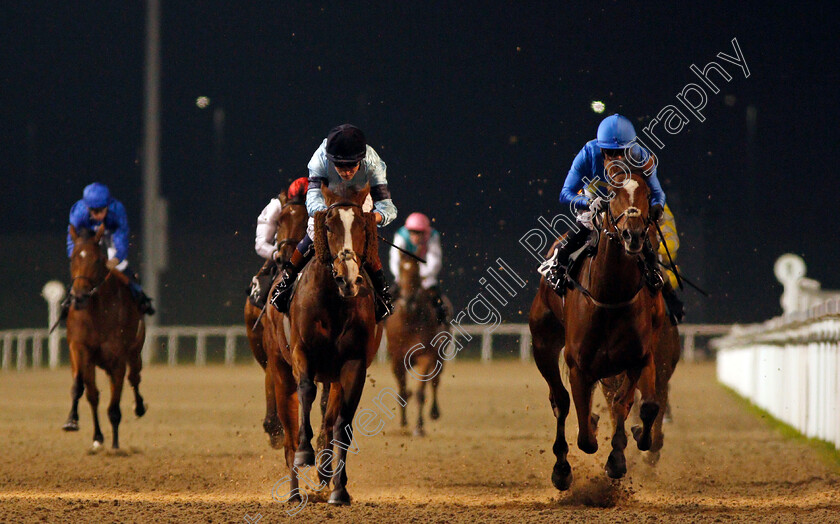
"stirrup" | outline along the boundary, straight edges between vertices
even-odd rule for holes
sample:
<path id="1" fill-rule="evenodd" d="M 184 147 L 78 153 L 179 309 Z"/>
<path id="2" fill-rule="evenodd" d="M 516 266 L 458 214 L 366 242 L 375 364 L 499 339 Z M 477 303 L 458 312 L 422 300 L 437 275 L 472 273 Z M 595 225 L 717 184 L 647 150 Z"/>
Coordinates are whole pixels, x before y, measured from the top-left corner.
<path id="1" fill-rule="evenodd" d="M 377 323 L 389 316 L 393 313 L 394 308 L 390 294 L 386 288 L 375 294 L 375 318 Z"/>
<path id="2" fill-rule="evenodd" d="M 646 283 L 652 292 L 655 293 L 659 291 L 663 288 L 664 284 L 664 280 L 663 276 L 661 272 L 655 269 L 652 269 L 645 272 L 645 277 Z"/>
<path id="3" fill-rule="evenodd" d="M 545 277 L 546 282 L 552 290 L 560 296 L 564 296 L 567 290 L 571 287 L 565 276 L 567 272 L 566 266 L 558 265 L 546 274 Z"/>
<path id="4" fill-rule="evenodd" d="M 275 309 L 281 313 L 288 313 L 289 307 L 289 300 L 294 279 L 294 278 L 287 270 L 282 273 L 281 279 L 278 283 L 273 292 L 269 302 Z"/>

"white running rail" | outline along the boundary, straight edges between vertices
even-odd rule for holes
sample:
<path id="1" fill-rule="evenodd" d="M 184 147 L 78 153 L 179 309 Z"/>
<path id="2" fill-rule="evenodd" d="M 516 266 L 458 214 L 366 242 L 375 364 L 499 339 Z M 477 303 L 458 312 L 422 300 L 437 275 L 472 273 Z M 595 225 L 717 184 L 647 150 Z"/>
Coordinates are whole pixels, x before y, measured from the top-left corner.
<path id="1" fill-rule="evenodd" d="M 717 348 L 717 374 L 718 380 L 778 419 L 792 426 L 808 437 L 822 439 L 840 449 L 840 299 L 832 299 L 803 311 L 772 319 L 764 323 L 744 327 L 734 326 L 729 335 L 712 341 L 712 345 Z"/>
<path id="2" fill-rule="evenodd" d="M 244 349 L 247 345 L 244 325 L 228 326 L 158 326 L 147 329 L 147 339 L 153 339 L 160 353 L 155 359 L 155 363 L 164 361 L 169 365 L 177 365 L 179 361 L 179 348 L 186 343 L 195 347 L 194 365 L 203 365 L 207 363 L 208 339 L 224 340 L 224 363 L 228 365 L 251 360 L 250 352 Z M 38 368 L 48 364 L 50 368 L 57 368 L 62 361 L 67 361 L 66 355 L 62 358 L 62 352 L 66 352 L 65 329 L 59 328 L 49 337 L 47 329 L 24 329 L 0 331 L 0 367 L 4 370 L 22 370 L 32 367 Z M 488 362 L 493 360 L 494 336 L 517 336 L 519 357 L 524 362 L 531 362 L 531 338 L 528 324 L 500 324 L 491 332 L 487 326 L 477 325 L 460 325 L 462 331 L 479 340 L 481 361 Z M 731 325 L 709 324 L 682 324 L 679 328 L 683 341 L 683 357 L 688 361 L 696 360 L 696 338 L 723 335 L 730 331 Z M 387 361 L 384 336 L 379 350 L 378 361 Z M 44 359 L 44 341 L 49 341 L 47 358 Z M 144 363 L 149 363 L 147 354 Z M 453 328 L 453 333 L 457 333 L 458 329 Z"/>

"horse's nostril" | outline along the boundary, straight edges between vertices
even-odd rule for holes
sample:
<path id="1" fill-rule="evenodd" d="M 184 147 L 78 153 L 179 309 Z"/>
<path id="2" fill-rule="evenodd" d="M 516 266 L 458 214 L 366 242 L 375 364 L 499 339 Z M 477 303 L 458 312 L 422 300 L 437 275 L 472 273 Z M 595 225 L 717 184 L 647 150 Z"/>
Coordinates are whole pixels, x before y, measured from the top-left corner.
<path id="1" fill-rule="evenodd" d="M 632 235 L 630 231 L 628 230 L 624 230 L 623 232 L 622 230 L 622 235 L 623 239 L 629 242 L 632 238 Z"/>
<path id="2" fill-rule="evenodd" d="M 339 286 L 345 286 L 346 282 L 344 277 L 338 276 L 334 278 L 336 282 Z"/>
<path id="3" fill-rule="evenodd" d="M 362 285 L 364 280 L 362 276 L 357 276 L 357 279 L 356 277 L 355 281 L 357 285 Z"/>

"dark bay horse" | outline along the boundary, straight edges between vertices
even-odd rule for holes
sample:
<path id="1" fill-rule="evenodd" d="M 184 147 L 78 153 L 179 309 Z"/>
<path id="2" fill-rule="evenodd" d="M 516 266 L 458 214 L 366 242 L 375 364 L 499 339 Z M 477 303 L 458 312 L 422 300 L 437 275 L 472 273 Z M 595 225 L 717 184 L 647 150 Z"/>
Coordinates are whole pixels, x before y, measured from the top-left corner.
<path id="1" fill-rule="evenodd" d="M 649 218 L 649 190 L 643 175 L 634 173 L 625 177 L 623 187 L 614 187 L 615 195 L 601 218 L 598 247 L 596 257 L 585 260 L 573 276 L 580 285 L 561 298 L 542 280 L 530 311 L 529 321 L 533 343 L 534 359 L 550 390 L 550 402 L 557 420 L 553 450 L 557 459 L 552 474 L 552 482 L 558 490 L 568 489 L 574 479 L 567 459 L 568 447 L 565 437 L 565 420 L 569 410 L 569 396 L 563 384 L 558 360 L 563 349 L 578 420 L 578 448 L 592 455 L 598 448 L 596 437 L 598 415 L 591 413 L 593 388 L 599 380 L 626 372 L 627 379 L 615 395 L 610 411 L 615 422 L 611 453 L 606 464 L 607 475 L 619 479 L 627 472 L 624 451 L 627 441 L 624 425 L 637 387 L 642 393 L 640 416 L 644 427 L 633 434 L 641 451 L 651 448 L 651 427 L 660 410 L 656 397 L 656 377 L 654 355 L 665 320 L 665 308 L 661 293 L 652 294 L 645 285 L 639 259 L 645 240 L 652 237 Z"/>
<path id="2" fill-rule="evenodd" d="M 261 309 L 251 303 L 250 299 L 246 299 L 244 312 L 246 331 L 250 346 L 255 359 L 265 371 L 266 414 L 263 423 L 264 429 L 270 438 L 270 445 L 277 450 L 282 447 L 283 430 L 277 415 L 273 381 L 267 368 L 268 358 L 279 356 L 279 347 L 287 345 L 287 337 L 282 330 L 274 336 L 264 340 L 263 320 L 257 323 L 261 313 Z M 279 259 L 280 263 L 289 261 L 297 244 L 305 235 L 308 216 L 303 199 L 288 201 L 285 190 L 278 197 L 282 206 L 275 239 L 280 253 Z M 266 265 L 275 263 L 267 260 Z"/>
<path id="3" fill-rule="evenodd" d="M 75 245 L 71 257 L 71 305 L 66 322 L 73 380 L 71 391 L 72 405 L 67 421 L 62 428 L 66 431 L 78 431 L 78 401 L 85 390 L 92 410 L 94 424 L 93 451 L 100 449 L 104 441 L 98 418 L 99 393 L 95 380 L 95 366 L 105 370 L 111 380 L 111 397 L 107 413 L 113 429 L 112 447 L 119 449 L 118 428 L 121 418 L 120 402 L 127 366 L 129 381 L 134 391 L 135 401 L 135 414 L 139 417 L 145 413 L 146 407 L 139 391 L 140 375 L 142 366 L 141 352 L 145 338 L 145 324 L 131 293 L 126 276 L 116 270 L 109 270 L 106 266 L 107 255 L 99 243 L 104 233 L 104 224 L 94 234 L 88 230 L 78 232 L 71 224 L 69 233 Z"/>
<path id="4" fill-rule="evenodd" d="M 433 339 L 444 326 L 438 323 L 434 300 L 428 291 L 422 287 L 418 261 L 401 253 L 400 258 L 400 295 L 392 315 L 385 320 L 388 351 L 391 357 L 392 369 L 399 386 L 399 395 L 404 399 L 408 400 L 406 373 L 410 373 L 419 380 L 415 394 L 418 404 L 418 418 L 414 433 L 415 437 L 425 435 L 423 415 L 426 382 L 421 378 L 435 376 L 431 379 L 432 393 L 432 403 L 429 416 L 435 421 L 440 415 L 437 398 L 437 394 L 443 363 L 435 346 L 431 344 Z M 401 406 L 401 426 L 407 427 L 406 406 Z"/>
<path id="5" fill-rule="evenodd" d="M 274 379 L 277 413 L 284 430 L 285 461 L 291 473 L 291 487 L 293 494 L 299 485 L 295 469 L 315 465 L 316 457 L 311 441 L 313 437 L 310 414 L 316 393 L 316 381 L 331 385 L 319 442 L 320 447 L 318 473 L 322 486 L 334 485 L 328 501 L 333 504 L 350 504 L 346 469 L 347 449 L 351 446 L 352 424 L 365 383 L 366 370 L 374 358 L 382 334 L 375 324 L 373 291 L 362 270 L 365 260 L 375 255 L 378 246 L 374 214 L 362 212 L 362 204 L 370 191 L 367 187 L 361 191 L 335 194 L 322 187 L 329 208 L 315 215 L 315 257 L 301 272 L 290 306 L 289 346 L 281 346 L 281 358 L 268 358 L 268 367 Z M 282 316 L 273 308 L 267 308 L 265 333 L 278 334 L 282 328 Z M 291 500 L 300 500 L 299 495 L 292 495 Z"/>

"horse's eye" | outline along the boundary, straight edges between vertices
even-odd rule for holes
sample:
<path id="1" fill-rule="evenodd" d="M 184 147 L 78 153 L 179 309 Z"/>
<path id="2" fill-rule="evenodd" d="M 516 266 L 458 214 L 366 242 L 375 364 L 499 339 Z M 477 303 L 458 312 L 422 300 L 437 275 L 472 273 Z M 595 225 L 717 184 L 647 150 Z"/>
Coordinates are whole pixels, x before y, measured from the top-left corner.
<path id="1" fill-rule="evenodd" d="M 331 232 L 331 230 L 329 226 L 325 224 L 325 229 L 327 232 Z"/>

